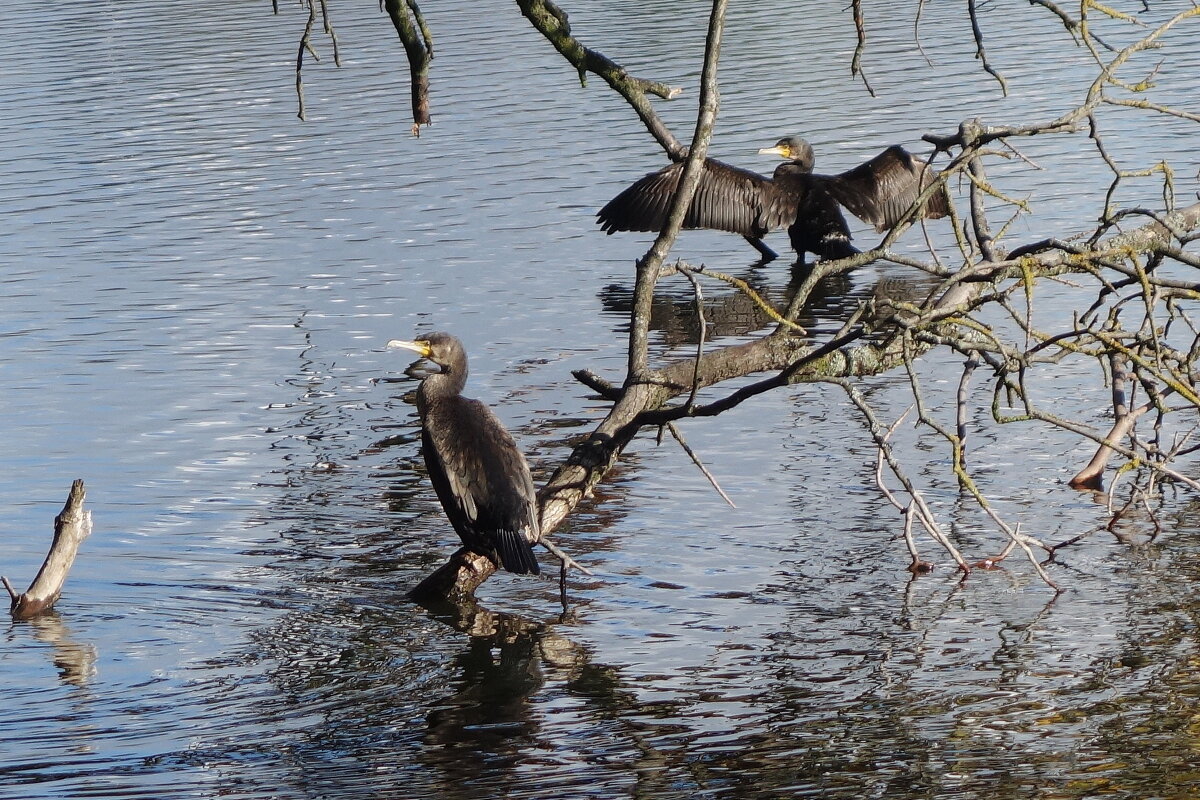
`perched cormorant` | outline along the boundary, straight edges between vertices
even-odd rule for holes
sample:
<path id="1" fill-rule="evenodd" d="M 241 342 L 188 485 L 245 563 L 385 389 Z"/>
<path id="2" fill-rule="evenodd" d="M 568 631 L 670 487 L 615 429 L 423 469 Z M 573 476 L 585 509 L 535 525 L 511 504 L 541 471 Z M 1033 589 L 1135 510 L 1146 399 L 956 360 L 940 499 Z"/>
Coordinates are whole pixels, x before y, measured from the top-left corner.
<path id="1" fill-rule="evenodd" d="M 422 425 L 423 454 L 434 489 L 451 523 L 466 548 L 490 557 L 510 572 L 521 574 L 539 574 L 539 566 L 532 548 L 541 539 L 535 490 L 527 463 L 510 435 L 492 412 L 479 401 L 460 396 L 467 379 L 467 356 L 460 340 L 446 333 L 433 332 L 415 341 L 391 340 L 386 347 L 410 349 L 437 365 L 441 371 L 425 376 L 417 392 L 417 406 Z"/>
<path id="2" fill-rule="evenodd" d="M 931 168 L 898 145 L 891 146 L 869 161 L 838 175 L 813 175 L 814 154 L 810 143 L 796 136 L 781 139 L 772 147 L 757 152 L 778 155 L 787 160 L 776 168 L 771 178 L 712 159 L 704 160 L 701 177 L 682 227 L 691 229 L 706 228 L 740 233 L 768 259 L 777 255 L 760 240 L 767 232 L 787 227 L 793 247 L 801 258 L 809 251 L 824 259 L 840 258 L 860 252 L 850 244 L 851 236 L 839 205 L 882 232 L 897 224 L 935 175 Z M 684 167 L 681 161 L 643 177 L 606 204 L 596 215 L 603 230 L 610 234 L 616 231 L 660 231 L 665 223 L 669 207 Z M 944 190 L 933 193 L 920 216 L 931 218 L 943 217 L 949 212 L 947 195 Z"/>

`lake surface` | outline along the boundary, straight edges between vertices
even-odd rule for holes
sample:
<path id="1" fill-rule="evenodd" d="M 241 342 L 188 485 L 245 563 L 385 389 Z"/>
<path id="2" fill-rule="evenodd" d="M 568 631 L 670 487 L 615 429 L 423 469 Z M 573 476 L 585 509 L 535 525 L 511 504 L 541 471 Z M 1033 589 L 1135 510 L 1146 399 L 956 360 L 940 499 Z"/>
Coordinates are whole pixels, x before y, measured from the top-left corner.
<path id="1" fill-rule="evenodd" d="M 423 3 L 435 40 L 433 127 L 411 138 L 404 53 L 376 3 L 334 4 L 342 68 L 321 36 L 304 72 L 308 122 L 295 118 L 294 54 L 307 15 L 296 5 L 105 2 L 61 6 L 18 0 L 5 9 L 10 54 L 0 69 L 4 171 L 0 175 L 0 287 L 1 572 L 23 588 L 38 570 L 71 479 L 84 478 L 95 523 L 54 615 L 2 628 L 0 798 L 617 798 L 994 798 L 1191 797 L 1198 791 L 1200 526 L 1191 494 L 1169 493 L 1152 518 L 1137 513 L 1109 531 L 1105 503 L 1064 485 L 1091 453 L 1073 437 L 1029 426 L 982 427 L 973 454 L 983 487 L 1003 515 L 1049 543 L 1084 537 L 1047 568 L 1066 591 L 1056 597 L 1020 559 L 961 581 L 944 554 L 923 543 L 933 574 L 910 576 L 898 517 L 874 489 L 874 449 L 839 390 L 815 385 L 766 394 L 728 414 L 682 427 L 738 508 L 726 506 L 677 446 L 642 436 L 556 539 L 597 574 L 571 583 L 572 615 L 560 620 L 556 580 L 495 575 L 470 611 L 426 610 L 404 596 L 457 545 L 424 475 L 405 355 L 382 350 L 387 339 L 443 328 L 465 339 L 473 370 L 467 393 L 494 406 L 544 481 L 605 410 L 570 374 L 581 367 L 621 380 L 633 267 L 650 235 L 603 236 L 592 215 L 615 192 L 664 160 L 629 110 L 593 76 L 586 87 L 508 3 Z M 711 154 L 763 172 L 775 166 L 754 151 L 791 132 L 806 134 L 831 173 L 969 118 L 1019 122 L 1057 117 L 1092 79 L 1089 57 L 1044 9 L 989 8 L 983 17 L 991 57 L 1011 83 L 1008 97 L 978 68 L 962 7 L 926 3 L 916 47 L 911 14 L 868 3 L 867 90 L 848 74 L 854 29 L 839 5 L 803 10 L 773 1 L 731 10 L 722 63 L 722 110 Z M 569 3 L 575 33 L 637 73 L 687 87 L 682 99 L 658 106 L 681 139 L 690 135 L 707 12 L 705 3 Z M 1084 135 L 1022 141 L 1026 157 L 994 167 L 1007 192 L 1030 197 L 1036 213 L 1014 223 L 1013 243 L 1088 228 L 1110 179 Z M 1104 111 L 1107 150 L 1131 169 L 1170 159 L 1181 199 L 1195 196 L 1199 153 L 1195 123 Z M 969 559 L 993 554 L 1004 539 L 954 487 L 944 446 L 902 428 L 900 452 Z M 776 298 L 788 289 L 788 266 L 751 267 L 755 254 L 737 236 L 690 231 L 675 254 L 746 278 Z M 830 288 L 804 319 L 811 331 L 828 334 L 881 281 L 919 292 L 923 280 L 897 265 L 872 265 Z M 1160 61 L 1156 98 L 1195 110 L 1195 24 L 1183 26 L 1125 77 L 1136 80 Z M 683 355 L 695 345 L 690 284 L 664 282 L 655 315 L 655 356 Z M 1069 366 L 1044 391 L 1101 425 L 1110 399 L 1089 369 Z M 707 287 L 714 331 L 730 342 L 763 326 L 733 296 Z M 906 376 L 868 381 L 872 401 L 894 420 L 909 402 Z M 960 364 L 931 356 L 921 372 L 934 400 L 953 396 Z M 1120 202 L 1161 206 L 1161 179 L 1125 184 Z M 910 231 L 900 245 L 919 257 L 922 237 Z M 1154 6 L 1152 23 L 1182 6 Z"/>

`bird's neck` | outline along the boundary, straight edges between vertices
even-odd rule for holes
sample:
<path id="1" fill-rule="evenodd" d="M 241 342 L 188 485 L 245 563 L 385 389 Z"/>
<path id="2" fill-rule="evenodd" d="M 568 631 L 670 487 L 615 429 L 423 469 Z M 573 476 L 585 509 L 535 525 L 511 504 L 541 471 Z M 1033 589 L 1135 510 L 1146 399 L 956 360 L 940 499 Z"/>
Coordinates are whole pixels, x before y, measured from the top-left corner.
<path id="1" fill-rule="evenodd" d="M 773 180 L 777 181 L 804 175 L 811 174 L 811 166 L 795 161 L 788 161 L 780 164 L 775 168 L 773 175 Z"/>
<path id="2" fill-rule="evenodd" d="M 465 369 L 454 371 L 442 371 L 429 376 L 423 381 L 418 395 L 427 402 L 440 400 L 460 394 L 465 386 L 467 377 Z"/>

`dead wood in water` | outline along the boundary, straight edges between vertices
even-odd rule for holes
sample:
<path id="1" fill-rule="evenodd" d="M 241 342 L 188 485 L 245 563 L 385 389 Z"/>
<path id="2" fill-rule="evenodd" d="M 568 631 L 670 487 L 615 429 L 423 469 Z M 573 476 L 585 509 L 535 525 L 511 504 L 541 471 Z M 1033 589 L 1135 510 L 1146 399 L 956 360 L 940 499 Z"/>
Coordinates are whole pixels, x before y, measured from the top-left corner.
<path id="1" fill-rule="evenodd" d="M 499 568 L 488 556 L 462 548 L 452 555 L 448 562 L 423 580 L 419 585 L 409 592 L 409 597 L 416 602 L 423 603 L 439 601 L 462 602 L 473 598 L 475 590 Z"/>
<path id="2" fill-rule="evenodd" d="M 91 513 L 82 509 L 86 493 L 83 481 L 78 479 L 73 482 L 63 510 L 56 516 L 53 541 L 49 552 L 36 578 L 25 593 L 18 595 L 7 579 L 3 577 L 3 582 L 11 597 L 11 614 L 14 619 L 27 619 L 51 608 L 58 599 L 81 542 L 89 536 L 92 530 Z"/>

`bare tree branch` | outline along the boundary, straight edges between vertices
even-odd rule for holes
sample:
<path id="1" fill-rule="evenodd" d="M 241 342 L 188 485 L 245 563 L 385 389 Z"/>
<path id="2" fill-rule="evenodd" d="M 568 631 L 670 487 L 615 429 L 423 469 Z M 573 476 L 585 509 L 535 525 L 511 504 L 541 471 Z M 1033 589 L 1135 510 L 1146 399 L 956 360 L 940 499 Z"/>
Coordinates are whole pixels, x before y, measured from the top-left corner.
<path id="1" fill-rule="evenodd" d="M 413 122 L 412 130 L 413 136 L 419 136 L 421 126 L 431 124 L 429 101 L 429 70 L 433 55 L 430 33 L 415 0 L 384 0 L 384 7 L 396 30 L 405 50 L 410 70 L 410 91 Z"/>
<path id="2" fill-rule="evenodd" d="M 586 83 L 586 73 L 591 72 L 602 78 L 629 103 L 651 134 L 673 160 L 682 160 L 687 151 L 659 118 L 651 105 L 647 94 L 653 94 L 666 99 L 673 99 L 681 93 L 680 89 L 629 75 L 624 68 L 599 52 L 586 47 L 571 35 L 567 14 L 552 0 L 516 0 L 521 12 L 533 25 L 578 71 L 581 83 Z"/>

